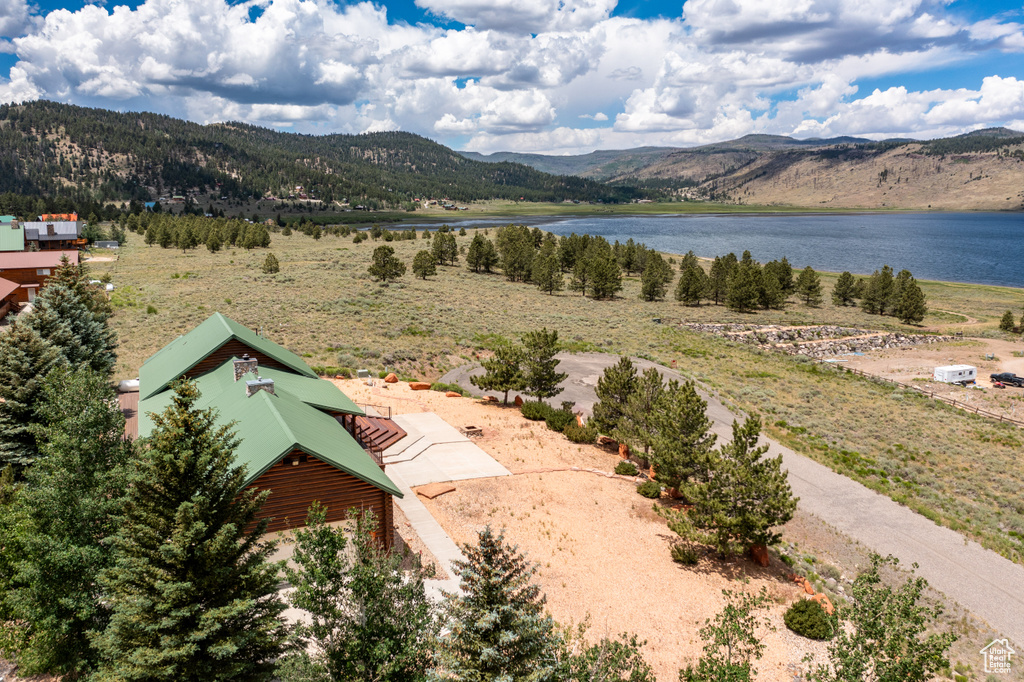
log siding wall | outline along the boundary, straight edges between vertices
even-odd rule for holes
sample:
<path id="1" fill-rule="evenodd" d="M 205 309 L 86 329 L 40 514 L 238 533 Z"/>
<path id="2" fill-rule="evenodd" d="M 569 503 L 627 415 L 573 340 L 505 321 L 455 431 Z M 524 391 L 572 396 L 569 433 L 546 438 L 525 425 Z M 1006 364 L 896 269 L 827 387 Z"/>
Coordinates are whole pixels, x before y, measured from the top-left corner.
<path id="1" fill-rule="evenodd" d="M 220 347 L 209 354 L 195 366 L 186 372 L 182 376 L 189 378 L 195 378 L 214 370 L 226 361 L 236 356 L 240 358 L 244 354 L 248 354 L 250 358 L 256 358 L 259 366 L 266 366 L 294 373 L 294 370 L 271 358 L 251 348 L 237 339 L 231 339 Z"/>
<path id="2" fill-rule="evenodd" d="M 250 487 L 260 490 L 272 490 L 261 512 L 261 518 L 273 517 L 267 532 L 275 532 L 305 525 L 308 507 L 315 499 L 328 508 L 327 517 L 328 522 L 344 520 L 350 509 L 371 509 L 378 520 L 377 536 L 389 549 L 392 544 L 393 512 L 391 495 L 300 450 L 294 450 L 259 477 Z M 305 457 L 306 461 L 294 466 L 291 459 Z"/>

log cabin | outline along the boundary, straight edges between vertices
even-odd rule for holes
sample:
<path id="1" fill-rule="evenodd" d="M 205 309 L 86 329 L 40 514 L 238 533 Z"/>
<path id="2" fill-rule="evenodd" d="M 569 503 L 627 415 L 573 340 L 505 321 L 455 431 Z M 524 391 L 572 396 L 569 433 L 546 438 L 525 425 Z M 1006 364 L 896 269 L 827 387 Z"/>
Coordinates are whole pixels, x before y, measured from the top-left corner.
<path id="1" fill-rule="evenodd" d="M 18 289 L 14 294 L 14 299 L 18 304 L 32 302 L 41 289 L 60 266 L 63 257 L 67 257 L 69 262 L 76 266 L 79 262 L 79 251 L 46 251 L 44 252 L 0 252 L 0 278 L 19 284 Z"/>
<path id="2" fill-rule="evenodd" d="M 236 462 L 247 467 L 246 487 L 271 491 L 260 517 L 269 519 L 269 532 L 304 526 L 308 507 L 317 499 L 327 508 L 328 522 L 346 519 L 350 510 L 372 509 L 378 521 L 376 536 L 387 548 L 391 546 L 393 534 L 393 497 L 403 495 L 386 474 L 381 456 L 382 447 L 373 434 L 385 434 L 393 442 L 396 432 L 368 426 L 389 420 L 369 416 L 331 382 L 322 380 L 295 354 L 217 312 L 194 329 L 176 339 L 148 359 L 140 368 L 137 418 L 132 420 L 139 437 L 148 436 L 154 426 L 151 414 L 162 413 L 172 400 L 174 382 L 182 377 L 194 380 L 201 395 L 196 407 L 216 409 L 218 424 L 231 424 L 237 440 Z"/>

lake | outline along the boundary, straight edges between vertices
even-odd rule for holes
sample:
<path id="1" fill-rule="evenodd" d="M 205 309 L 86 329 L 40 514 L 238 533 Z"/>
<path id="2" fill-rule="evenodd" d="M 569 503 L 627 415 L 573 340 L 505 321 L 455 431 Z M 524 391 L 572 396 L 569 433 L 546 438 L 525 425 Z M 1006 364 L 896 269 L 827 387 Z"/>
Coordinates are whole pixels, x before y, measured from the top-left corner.
<path id="1" fill-rule="evenodd" d="M 662 252 L 684 253 L 692 249 L 697 256 L 712 257 L 732 252 L 739 256 L 748 249 L 762 263 L 786 256 L 795 268 L 810 265 L 817 270 L 868 274 L 888 263 L 894 270 L 909 269 L 916 278 L 1018 287 L 1024 287 L 1024 213 L 909 213 L 893 214 L 867 213 L 863 214 L 618 216 L 565 218 L 528 218 L 505 221 L 538 225 L 558 235 L 589 234 L 623 242 L 630 238 Z M 495 225 L 502 221 L 473 219 L 451 221 L 458 224 Z"/>

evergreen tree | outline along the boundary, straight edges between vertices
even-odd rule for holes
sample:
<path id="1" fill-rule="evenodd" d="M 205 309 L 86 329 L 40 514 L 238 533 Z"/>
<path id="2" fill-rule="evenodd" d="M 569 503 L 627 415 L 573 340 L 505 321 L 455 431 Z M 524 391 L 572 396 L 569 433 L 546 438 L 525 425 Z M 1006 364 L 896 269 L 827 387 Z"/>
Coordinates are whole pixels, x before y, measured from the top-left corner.
<path id="1" fill-rule="evenodd" d="M 555 657 L 558 641 L 553 620 L 544 611 L 545 598 L 532 580 L 537 571 L 515 547 L 506 544 L 503 532 L 496 534 L 488 526 L 478 533 L 478 545 L 462 547 L 467 560 L 453 562 L 461 580 L 461 593 L 449 595 L 446 604 L 448 631 L 439 641 L 437 667 L 431 679 L 461 682 L 545 682 L 554 678 Z"/>
<path id="2" fill-rule="evenodd" d="M 571 274 L 569 289 L 573 291 L 579 291 L 584 297 L 589 286 L 591 273 L 588 261 L 581 257 L 575 260 Z"/>
<path id="3" fill-rule="evenodd" d="M 147 246 L 151 246 L 157 242 L 158 237 L 157 233 L 156 228 L 152 223 L 146 229 L 144 237 L 144 241 Z"/>
<path id="4" fill-rule="evenodd" d="M 748 417 L 742 425 L 734 420 L 732 441 L 720 448 L 708 467 L 711 474 L 706 482 L 687 486 L 685 493 L 694 506 L 687 512 L 665 512 L 671 529 L 687 539 L 713 545 L 724 556 L 740 552 L 754 544 L 770 545 L 776 543 L 781 535 L 773 529 L 786 523 L 792 518 L 797 503 L 782 467 L 782 457 L 764 458 L 769 446 L 757 446 L 761 426 L 759 418 Z"/>
<path id="5" fill-rule="evenodd" d="M 709 280 L 703 269 L 697 264 L 687 265 L 685 257 L 675 292 L 675 299 L 686 305 L 700 305 L 700 300 L 708 295 L 710 288 Z"/>
<path id="6" fill-rule="evenodd" d="M 726 300 L 728 292 L 729 273 L 727 263 L 720 257 L 716 257 L 711 266 L 708 279 L 707 296 L 714 301 L 717 306 Z"/>
<path id="7" fill-rule="evenodd" d="M 605 255 L 596 258 L 589 263 L 590 277 L 590 288 L 591 296 L 595 299 L 609 299 L 622 289 L 622 277 L 617 261 L 611 256 Z"/>
<path id="8" fill-rule="evenodd" d="M 730 278 L 729 283 L 726 304 L 730 309 L 740 312 L 750 312 L 757 307 L 761 299 L 762 281 L 760 267 L 752 261 L 746 260 L 737 264 Z M 749 256 L 749 251 L 744 253 Z"/>
<path id="9" fill-rule="evenodd" d="M 762 308 L 767 309 L 783 309 L 786 301 L 786 294 L 782 285 L 779 281 L 776 272 L 766 268 L 757 268 L 756 273 L 758 280 L 758 300 Z"/>
<path id="10" fill-rule="evenodd" d="M 679 672 L 679 682 L 748 682 L 756 678 L 753 663 L 762 657 L 766 647 L 757 636 L 757 629 L 775 631 L 768 616 L 758 616 L 757 612 L 766 611 L 771 603 L 765 587 L 759 594 L 753 594 L 723 590 L 727 606 L 713 619 L 708 619 L 699 632 L 704 643 L 703 654 L 695 666 L 689 666 Z"/>
<path id="11" fill-rule="evenodd" d="M 702 484 L 708 481 L 716 436 L 711 431 L 712 422 L 706 415 L 707 403 L 699 395 L 692 380 L 681 384 L 672 380 L 659 398 L 653 411 L 653 431 L 656 435 L 652 445 L 651 461 L 655 469 L 655 479 L 669 489 L 680 489 L 687 483 L 693 481 Z"/>
<path id="12" fill-rule="evenodd" d="M 499 228 L 497 236 L 497 251 L 500 255 L 500 265 L 508 281 L 519 282 L 526 282 L 532 273 L 532 265 L 536 250 L 534 236 L 528 227 L 521 225 L 510 225 Z"/>
<path id="13" fill-rule="evenodd" d="M 818 307 L 822 301 L 822 289 L 819 275 L 815 272 L 811 266 L 807 266 L 800 274 L 796 283 L 796 292 L 804 301 L 806 305 L 813 307 Z"/>
<path id="14" fill-rule="evenodd" d="M 113 312 L 110 303 L 102 290 L 97 286 L 91 283 L 88 268 L 83 264 L 72 264 L 66 256 L 62 256 L 59 265 L 48 282 L 48 284 L 61 284 L 68 287 L 94 315 L 98 321 L 106 322 Z"/>
<path id="15" fill-rule="evenodd" d="M 262 266 L 262 271 L 266 274 L 271 274 L 278 273 L 280 269 L 279 261 L 273 253 L 268 253 Z"/>
<path id="16" fill-rule="evenodd" d="M 543 243 L 540 251 L 533 261 L 531 280 L 542 291 L 551 295 L 563 289 L 564 285 L 563 276 L 559 267 L 555 244 L 553 240 L 547 240 Z"/>
<path id="17" fill-rule="evenodd" d="M 498 257 L 493 244 L 490 240 L 479 234 L 475 234 L 466 255 L 466 261 L 471 270 L 476 273 L 483 272 L 491 272 L 498 262 Z"/>
<path id="18" fill-rule="evenodd" d="M 844 271 L 837 280 L 832 293 L 832 300 L 834 305 L 839 306 L 846 306 L 852 304 L 856 298 L 856 282 L 854 277 L 849 271 Z"/>
<path id="19" fill-rule="evenodd" d="M 792 294 L 797 291 L 797 285 L 794 280 L 792 267 L 787 258 L 783 257 L 781 260 L 774 260 L 764 265 L 763 269 L 765 273 L 772 273 L 778 282 L 783 295 L 787 298 Z"/>
<path id="20" fill-rule="evenodd" d="M 556 329 L 549 332 L 545 328 L 539 331 L 528 332 L 522 339 L 523 347 L 521 362 L 523 374 L 523 391 L 528 395 L 541 400 L 554 397 L 564 390 L 557 385 L 567 378 L 568 374 L 556 372 L 559 361 L 555 357 L 559 350 L 558 334 Z"/>
<path id="21" fill-rule="evenodd" d="M 206 239 L 205 244 L 210 253 L 216 253 L 221 249 L 223 244 L 218 230 L 214 229 L 211 229 Z"/>
<path id="22" fill-rule="evenodd" d="M 17 613 L 10 601 L 10 597 L 17 585 L 15 577 L 17 564 L 23 559 L 24 553 L 22 549 L 27 523 L 22 514 L 23 505 L 17 504 L 24 485 L 15 481 L 14 470 L 10 465 L 0 465 L 0 538 L 0 622 L 5 624 L 0 630 L 0 655 L 10 661 L 17 661 L 21 651 L 26 648 L 28 636 L 28 624 L 18 618 Z"/>
<path id="23" fill-rule="evenodd" d="M 672 269 L 665 261 L 661 254 L 656 252 L 649 255 L 646 259 L 646 264 L 641 275 L 641 289 L 640 298 L 647 302 L 662 300 L 665 296 L 673 274 Z M 631 257 L 635 263 L 635 247 L 634 253 Z"/>
<path id="24" fill-rule="evenodd" d="M 310 680 L 346 680 L 372 682 L 414 682 L 425 679 L 432 662 L 432 651 L 437 630 L 433 604 L 427 598 L 424 589 L 424 572 L 417 563 L 409 574 L 402 570 L 403 555 L 385 550 L 373 534 L 379 523 L 371 510 L 350 514 L 350 528 L 329 526 L 326 522 L 326 508 L 315 502 L 310 508 L 306 527 L 295 530 L 295 552 L 286 573 L 294 591 L 289 598 L 293 606 L 309 614 L 309 620 L 297 622 L 296 633 L 305 646 L 303 651 L 284 664 L 283 668 L 298 668 Z"/>
<path id="25" fill-rule="evenodd" d="M 70 365 L 85 365 L 96 371 L 110 374 L 116 360 L 115 349 L 117 345 L 114 332 L 106 325 L 106 314 L 92 312 L 89 306 L 91 302 L 85 300 L 72 288 L 58 282 L 50 282 L 36 298 L 33 309 L 26 319 L 26 323 L 30 326 L 45 340 L 57 348 Z"/>
<path id="26" fill-rule="evenodd" d="M 841 613 L 851 627 L 840 628 L 828 648 L 831 665 L 817 667 L 808 678 L 816 682 L 860 682 L 865 679 L 880 682 L 922 682 L 936 678 L 944 668 L 949 668 L 948 650 L 958 637 L 951 632 L 931 632 L 942 612 L 941 606 L 930 607 L 919 604 L 928 583 L 922 578 L 912 576 L 893 588 L 882 577 L 880 569 L 898 566 L 898 560 L 891 556 L 883 558 L 873 553 L 870 568 L 855 579 L 851 590 L 852 604 Z"/>
<path id="27" fill-rule="evenodd" d="M 868 281 L 861 299 L 861 306 L 867 313 L 883 315 L 889 310 L 895 285 L 891 266 L 885 265 L 880 271 L 876 270 Z"/>
<path id="28" fill-rule="evenodd" d="M 894 282 L 892 300 L 890 307 L 892 314 L 904 324 L 914 324 L 919 323 L 923 320 L 927 310 L 925 295 L 910 272 L 904 269 L 899 273 Z"/>
<path id="29" fill-rule="evenodd" d="M 32 428 L 37 419 L 36 410 L 42 395 L 43 380 L 53 368 L 65 362 L 58 349 L 43 339 L 31 326 L 20 320 L 15 320 L 5 333 L 0 333 L 0 399 L 0 458 L 0 468 L 8 465 L 25 466 L 33 462 L 38 456 L 35 435 Z"/>
<path id="30" fill-rule="evenodd" d="M 609 435 L 615 432 L 624 413 L 630 397 L 636 390 L 638 381 L 636 369 L 629 357 L 621 357 L 617 364 L 606 368 L 598 380 L 596 389 L 597 401 L 594 405 L 592 419 L 597 428 L 602 434 Z"/>
<path id="31" fill-rule="evenodd" d="M 1019 325 L 1018 325 L 1021 330 L 1024 330 L 1024 314 L 1023 312 L 1019 322 Z"/>
<path id="32" fill-rule="evenodd" d="M 424 250 L 420 250 L 413 259 L 412 270 L 414 275 L 426 280 L 428 276 L 432 276 L 436 275 L 436 259 L 430 251 Z"/>
<path id="33" fill-rule="evenodd" d="M 522 369 L 523 352 L 521 348 L 504 340 L 495 347 L 493 356 L 489 359 L 480 362 L 484 370 L 484 375 L 471 376 L 470 380 L 473 385 L 484 390 L 492 390 L 504 393 L 503 404 L 508 405 L 508 392 L 524 390 L 525 386 L 525 381 Z"/>
<path id="34" fill-rule="evenodd" d="M 214 411 L 195 408 L 200 395 L 193 382 L 179 381 L 174 386 L 174 394 L 165 412 L 153 416 L 155 427 L 130 471 L 127 494 L 112 545 L 114 566 L 100 577 L 112 613 L 106 630 L 95 639 L 102 661 L 103 680 L 271 680 L 276 658 L 282 653 L 288 630 L 280 618 L 285 607 L 278 595 L 278 569 L 268 561 L 275 545 L 261 542 L 268 520 L 255 520 L 269 492 L 258 493 L 247 487 L 245 469 L 234 465 L 236 441 L 228 426 L 216 426 Z"/>
<path id="35" fill-rule="evenodd" d="M 369 274 L 384 283 L 398 278 L 405 274 L 406 270 L 405 264 L 394 255 L 394 248 L 387 245 L 383 245 L 376 248 L 373 253 L 373 262 L 368 269 Z"/>
<path id="36" fill-rule="evenodd" d="M 111 567 L 111 554 L 104 541 L 117 530 L 115 518 L 125 491 L 126 467 L 133 453 L 132 444 L 124 439 L 124 418 L 117 405 L 115 393 L 107 377 L 83 368 L 73 370 L 65 366 L 50 372 L 43 384 L 39 415 L 41 424 L 35 427 L 40 444 L 41 460 L 26 471 L 26 484 L 17 501 L 27 527 L 20 550 L 15 586 L 6 596 L 18 620 L 29 625 L 26 645 L 17 656 L 22 671 L 57 673 L 74 677 L 90 673 L 99 662 L 90 638 L 104 629 L 110 613 L 97 581 L 100 572 Z"/>
<path id="37" fill-rule="evenodd" d="M 437 264 L 446 265 L 454 265 L 458 258 L 458 246 L 454 234 L 447 232 L 439 232 L 432 242 L 431 249 L 431 253 Z"/>
<path id="38" fill-rule="evenodd" d="M 657 404 L 664 391 L 662 376 L 655 367 L 651 367 L 644 371 L 637 381 L 636 390 L 632 392 L 624 408 L 616 429 L 612 436 L 618 441 L 627 443 L 634 450 L 642 449 L 644 458 L 647 459 L 651 446 L 655 442 L 657 435 L 655 428 Z"/>
<path id="39" fill-rule="evenodd" d="M 1006 332 L 1012 332 L 1014 328 L 1015 322 L 1014 316 L 1011 310 L 1007 310 L 1002 317 L 999 326 L 999 330 Z"/>

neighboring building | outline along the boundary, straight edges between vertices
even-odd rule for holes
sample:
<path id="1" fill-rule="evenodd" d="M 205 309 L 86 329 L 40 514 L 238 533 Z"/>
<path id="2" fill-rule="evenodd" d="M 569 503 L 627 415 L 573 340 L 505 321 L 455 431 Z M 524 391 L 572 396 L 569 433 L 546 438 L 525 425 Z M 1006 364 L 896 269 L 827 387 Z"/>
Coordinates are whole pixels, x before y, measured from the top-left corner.
<path id="1" fill-rule="evenodd" d="M 66 256 L 71 264 L 79 264 L 79 253 L 75 251 L 40 251 L 38 252 L 0 252 L 0 278 L 16 283 L 19 288 L 14 294 L 14 300 L 19 303 L 27 303 L 32 301 L 60 265 L 62 257 Z"/>
<path id="2" fill-rule="evenodd" d="M 17 293 L 20 288 L 19 284 L 0 277 L 0 320 L 7 316 L 12 310 L 17 310 L 18 306 L 17 297 Z"/>
<path id="3" fill-rule="evenodd" d="M 53 222 L 25 222 L 21 224 L 24 229 L 26 246 L 42 251 L 49 250 L 55 250 L 76 249 L 87 245 L 87 240 L 81 237 L 82 223 L 77 221 L 57 221 Z"/>
<path id="4" fill-rule="evenodd" d="M 68 221 L 73 222 L 78 221 L 78 213 L 68 213 L 66 214 L 42 214 L 38 219 L 43 222 L 54 221 Z"/>
<path id="5" fill-rule="evenodd" d="M 219 424 L 231 424 L 237 438 L 236 461 L 247 466 L 247 487 L 272 491 L 260 516 L 272 518 L 269 529 L 275 531 L 304 525 L 309 505 L 317 499 L 328 508 L 328 521 L 344 520 L 351 509 L 372 509 L 379 521 L 377 536 L 389 547 L 393 536 L 393 495 L 403 495 L 385 473 L 381 457 L 383 446 L 406 434 L 390 420 L 370 417 L 333 384 L 320 378 L 296 355 L 217 312 L 190 332 L 179 337 L 149 358 L 140 368 L 138 402 L 132 421 L 140 438 L 150 434 L 154 426 L 150 413 L 162 413 L 173 397 L 172 383 L 183 376 L 195 380 L 201 395 L 196 407 L 216 409 Z M 129 415 L 133 406 L 122 399 Z"/>
<path id="6" fill-rule="evenodd" d="M 0 216 L 0 252 L 16 252 L 25 250 L 24 226 L 9 216 Z"/>

